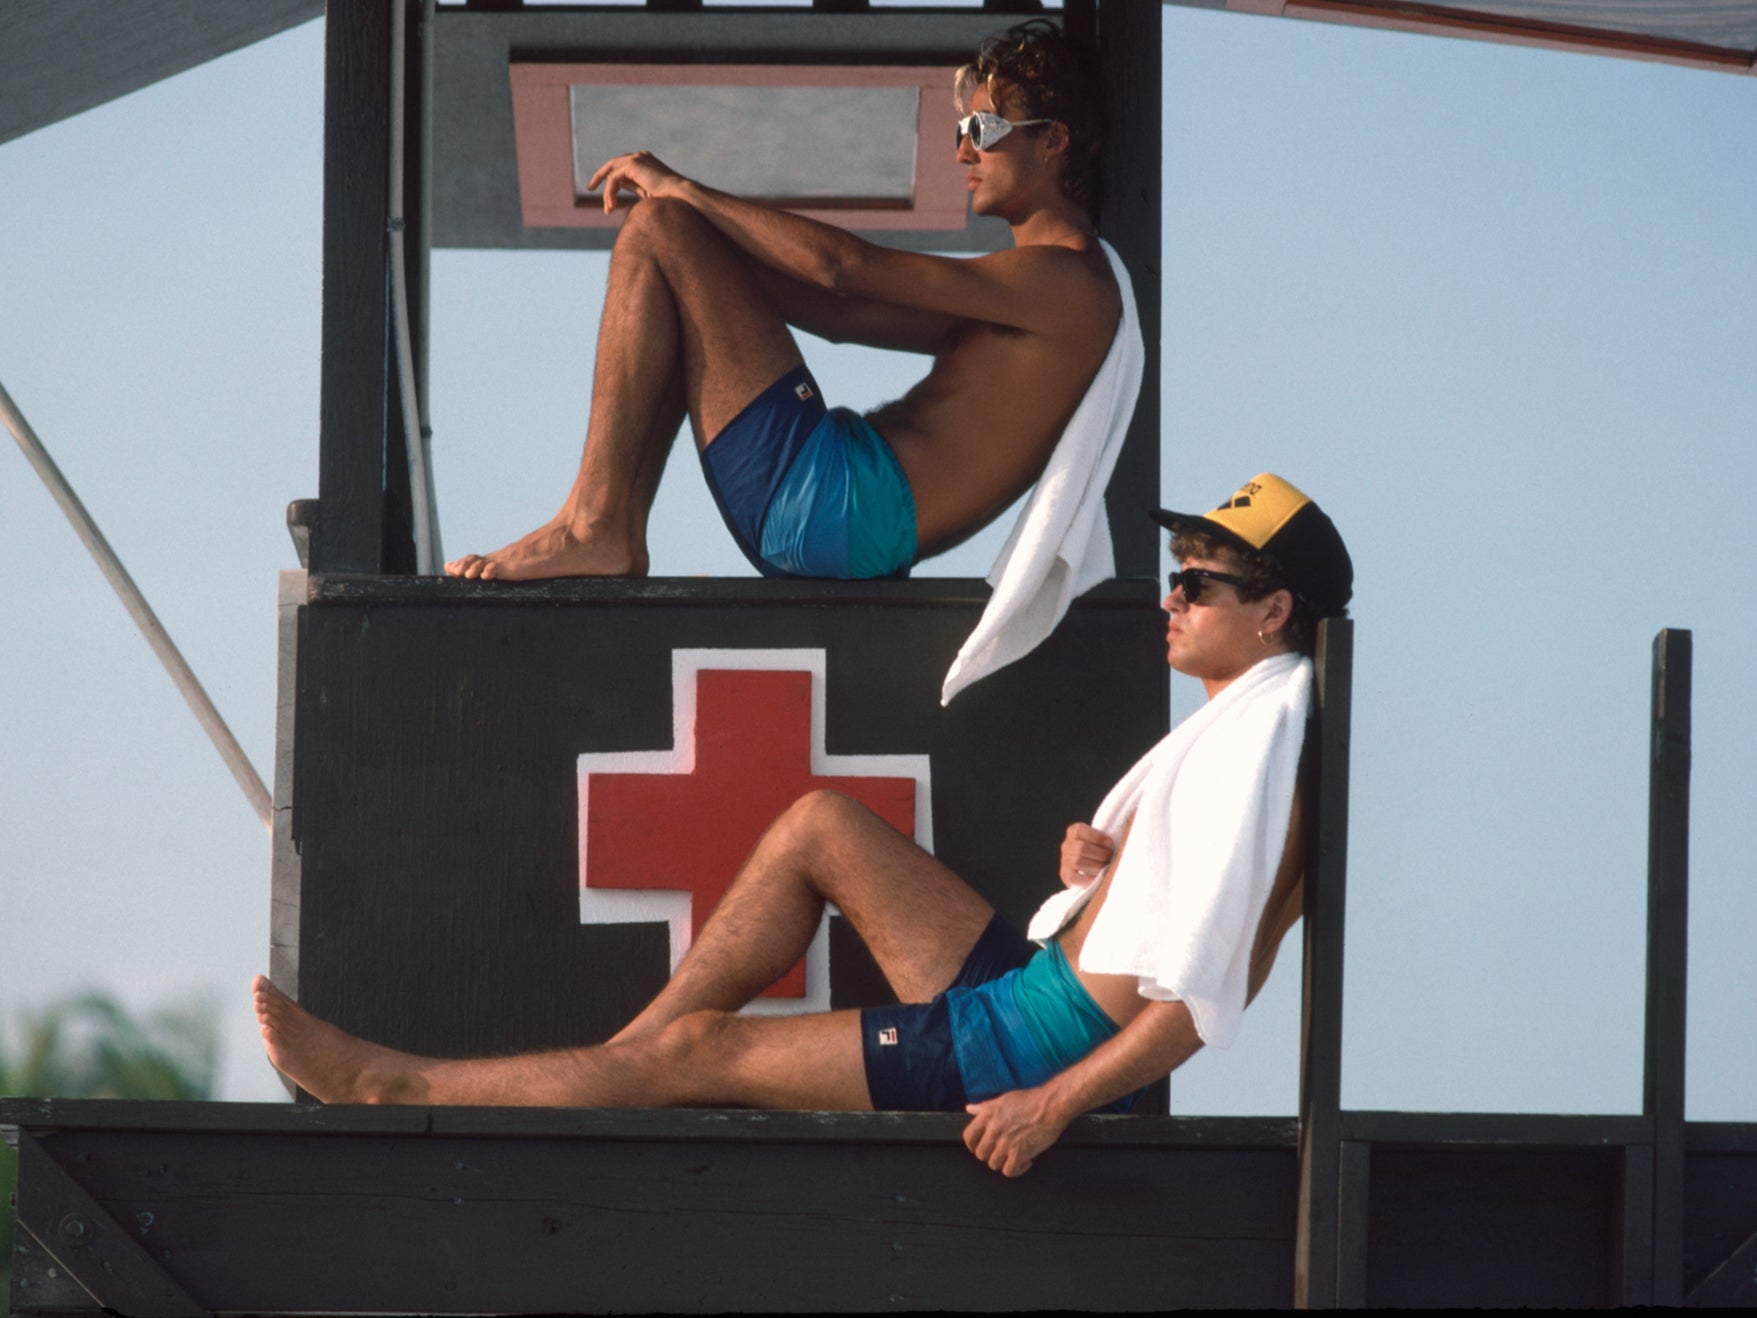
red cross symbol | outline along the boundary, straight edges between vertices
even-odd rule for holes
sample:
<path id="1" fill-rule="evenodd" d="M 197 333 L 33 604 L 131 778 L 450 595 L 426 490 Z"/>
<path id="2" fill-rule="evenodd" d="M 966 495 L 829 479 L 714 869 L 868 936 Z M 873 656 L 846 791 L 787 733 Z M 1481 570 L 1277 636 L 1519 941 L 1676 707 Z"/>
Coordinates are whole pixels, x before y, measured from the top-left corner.
<path id="1" fill-rule="evenodd" d="M 587 888 L 688 892 L 690 937 L 698 932 L 769 824 L 800 796 L 819 787 L 837 791 L 862 802 L 906 835 L 916 836 L 917 782 L 913 777 L 839 775 L 813 771 L 814 746 L 813 680 L 822 681 L 821 652 L 817 654 L 819 673 L 754 669 L 678 669 L 677 686 L 695 677 L 693 730 L 678 724 L 679 745 L 672 754 L 679 766 L 667 772 L 591 771 L 588 762 L 610 766 L 645 756 L 582 756 L 582 881 Z M 766 992 L 765 997 L 802 997 L 807 989 L 803 961 Z"/>

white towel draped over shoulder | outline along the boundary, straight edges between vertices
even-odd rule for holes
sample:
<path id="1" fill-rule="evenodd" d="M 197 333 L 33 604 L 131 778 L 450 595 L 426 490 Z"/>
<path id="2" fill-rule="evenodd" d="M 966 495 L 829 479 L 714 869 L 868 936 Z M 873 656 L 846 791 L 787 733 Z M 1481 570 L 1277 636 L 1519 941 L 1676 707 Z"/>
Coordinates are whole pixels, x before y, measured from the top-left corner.
<path id="1" fill-rule="evenodd" d="M 1295 654 L 1282 654 L 1260 661 L 1176 727 L 1126 774 L 1101 803 L 1093 825 L 1114 838 L 1133 820 L 1110 890 L 1083 943 L 1078 964 L 1087 972 L 1137 975 L 1142 997 L 1184 1001 L 1205 1044 L 1226 1048 L 1235 1036 L 1245 1006 L 1253 942 L 1286 842 L 1312 687 L 1312 662 Z M 1027 932 L 1044 943 L 1069 923 L 1099 885 L 1058 892 L 1036 913 Z"/>
<path id="2" fill-rule="evenodd" d="M 1134 411 L 1144 370 L 1145 353 L 1130 276 L 1112 245 L 1101 240 L 1121 293 L 1121 313 L 1110 350 L 1060 438 L 1026 506 L 988 576 L 993 593 L 972 635 L 965 641 L 942 686 L 942 706 L 965 687 L 1024 656 L 1050 635 L 1074 598 L 1115 574 L 1114 556 L 1103 497 Z"/>

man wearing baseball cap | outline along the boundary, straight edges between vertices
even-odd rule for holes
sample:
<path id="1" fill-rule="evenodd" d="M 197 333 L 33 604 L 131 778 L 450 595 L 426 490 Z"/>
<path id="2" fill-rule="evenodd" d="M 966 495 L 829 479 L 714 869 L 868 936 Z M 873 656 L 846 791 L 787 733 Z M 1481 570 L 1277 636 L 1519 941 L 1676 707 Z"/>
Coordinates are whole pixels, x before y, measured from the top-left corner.
<path id="1" fill-rule="evenodd" d="M 314 1018 L 259 976 L 254 997 L 266 1047 L 275 1066 L 323 1101 L 624 1107 L 737 1105 L 774 1108 L 968 1111 L 965 1145 L 993 1170 L 1019 1176 L 1082 1112 L 1127 1110 L 1141 1090 L 1206 1045 L 1227 1046 L 1300 908 L 1305 832 L 1297 782 L 1313 681 L 1309 653 L 1319 618 L 1341 613 L 1352 592 L 1352 564 L 1334 525 L 1308 497 L 1280 477 L 1260 474 L 1208 514 L 1156 513 L 1181 564 L 1166 598 L 1168 663 L 1202 682 L 1209 698 L 1122 777 L 1087 823 L 1070 826 L 1060 852 L 1062 891 L 1048 899 L 1021 936 L 971 887 L 864 807 L 832 792 L 813 792 L 785 811 L 761 841 L 664 990 L 607 1045 L 475 1061 L 432 1060 L 376 1046 Z M 737 1011 L 801 956 L 827 902 L 834 902 L 874 953 L 900 1004 L 801 1016 L 741 1016 Z"/>
<path id="2" fill-rule="evenodd" d="M 1301 653 L 1310 655 L 1318 620 L 1328 616 L 1344 616 L 1352 594 L 1353 572 L 1351 558 L 1331 519 L 1306 495 L 1279 476 L 1264 472 L 1253 478 L 1219 506 L 1205 514 L 1187 514 L 1158 510 L 1151 517 L 1173 534 L 1172 553 L 1187 569 L 1171 578 L 1174 595 L 1182 584 L 1185 605 L 1197 604 L 1205 581 L 1227 581 L 1226 575 L 1188 566 L 1192 562 L 1213 560 L 1217 555 L 1233 557 L 1237 581 L 1230 581 L 1242 601 L 1257 601 L 1281 588 L 1289 592 L 1286 644 Z"/>

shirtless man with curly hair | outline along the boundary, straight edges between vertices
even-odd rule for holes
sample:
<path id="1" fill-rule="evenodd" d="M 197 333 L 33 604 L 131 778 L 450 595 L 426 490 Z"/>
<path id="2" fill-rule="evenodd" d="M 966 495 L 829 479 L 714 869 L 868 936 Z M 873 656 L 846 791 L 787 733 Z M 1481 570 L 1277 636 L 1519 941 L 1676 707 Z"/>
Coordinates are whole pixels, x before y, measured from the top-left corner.
<path id="1" fill-rule="evenodd" d="M 493 553 L 467 555 L 446 565 L 454 577 L 505 581 L 574 576 L 642 576 L 648 571 L 647 520 L 669 449 L 687 414 L 715 500 L 745 555 L 766 575 L 850 578 L 893 577 L 968 538 L 1034 483 L 1112 343 L 1122 306 L 1118 285 L 1095 232 L 1104 128 L 1092 59 L 1051 24 L 1038 20 L 989 39 L 958 78 L 957 148 L 975 213 L 1007 221 L 1014 246 L 970 260 L 878 247 L 834 226 L 729 195 L 682 176 L 645 151 L 611 159 L 590 180 L 609 210 L 635 199 L 614 247 L 598 342 L 587 439 L 577 479 L 559 511 L 544 525 Z M 904 396 L 865 415 L 827 406 L 794 341 L 795 327 L 830 340 L 920 353 L 932 358 L 929 372 Z"/>

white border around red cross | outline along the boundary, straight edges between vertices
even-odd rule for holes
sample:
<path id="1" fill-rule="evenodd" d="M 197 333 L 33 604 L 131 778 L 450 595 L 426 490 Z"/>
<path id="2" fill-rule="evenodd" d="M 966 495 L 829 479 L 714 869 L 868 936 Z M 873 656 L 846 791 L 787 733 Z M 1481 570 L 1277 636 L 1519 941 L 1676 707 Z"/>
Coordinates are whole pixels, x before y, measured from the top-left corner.
<path id="1" fill-rule="evenodd" d="M 586 887 L 587 803 L 592 774 L 690 774 L 695 770 L 696 674 L 708 670 L 802 671 L 811 673 L 811 773 L 823 776 L 878 776 L 912 778 L 916 783 L 915 842 L 932 851 L 930 758 L 926 755 L 829 755 L 825 750 L 826 688 L 826 650 L 820 649 L 680 649 L 672 651 L 673 744 L 666 750 L 581 753 L 578 766 L 580 920 L 584 924 L 629 923 L 665 923 L 669 929 L 670 971 L 675 971 L 692 940 L 691 892 Z M 802 998 L 757 1000 L 744 1009 L 751 1014 L 788 1014 L 830 1009 L 828 917 L 834 910 L 829 907 L 806 953 L 806 992 Z"/>

